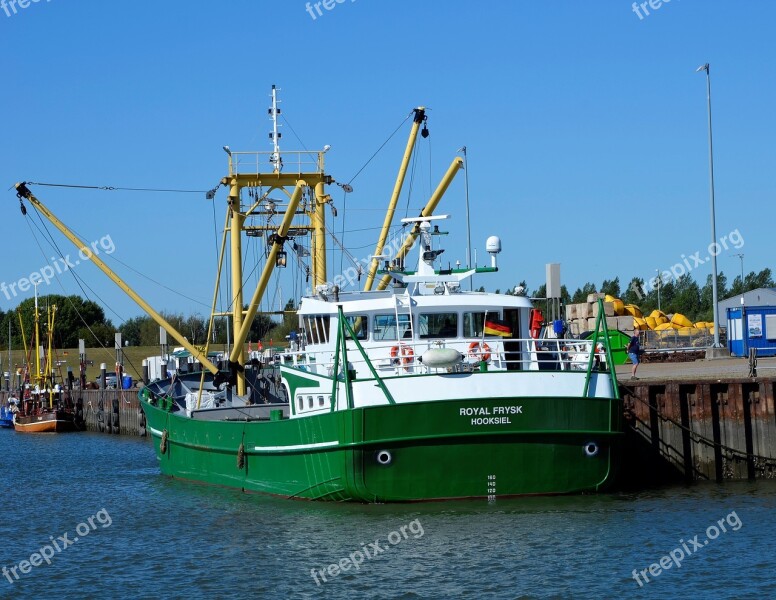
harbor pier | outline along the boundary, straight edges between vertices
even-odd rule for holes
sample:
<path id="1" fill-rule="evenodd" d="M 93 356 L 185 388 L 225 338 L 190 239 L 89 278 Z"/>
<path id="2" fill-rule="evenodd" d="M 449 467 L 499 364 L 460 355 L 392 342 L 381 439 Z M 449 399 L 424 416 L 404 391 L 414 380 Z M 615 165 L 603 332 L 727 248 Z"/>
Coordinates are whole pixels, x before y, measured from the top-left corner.
<path id="1" fill-rule="evenodd" d="M 140 408 L 137 388 L 121 390 L 111 388 L 102 390 L 96 389 L 74 390 L 63 394 L 70 394 L 74 406 L 82 410 L 83 421 L 85 430 L 96 432 L 119 435 L 146 436 L 145 419 Z M 10 396 L 8 391 L 1 391 L 0 396 L 0 402 L 4 405 Z"/>
<path id="2" fill-rule="evenodd" d="M 770 479 L 776 477 L 776 414 L 774 410 L 774 398 L 776 394 L 776 360 L 761 360 L 759 370 L 763 376 L 751 378 L 747 359 L 723 359 L 682 363 L 641 364 L 637 373 L 639 379 L 630 379 L 630 365 L 618 368 L 621 396 L 624 402 L 625 420 L 625 446 L 619 480 L 625 487 L 642 487 L 673 482 L 680 482 Z"/>

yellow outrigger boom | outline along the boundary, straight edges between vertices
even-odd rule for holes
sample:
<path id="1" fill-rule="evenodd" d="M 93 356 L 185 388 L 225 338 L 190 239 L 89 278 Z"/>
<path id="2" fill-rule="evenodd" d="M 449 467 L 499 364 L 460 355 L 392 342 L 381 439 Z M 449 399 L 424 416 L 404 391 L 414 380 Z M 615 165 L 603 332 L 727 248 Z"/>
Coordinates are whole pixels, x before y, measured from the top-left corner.
<path id="1" fill-rule="evenodd" d="M 458 172 L 463 166 L 463 161 L 460 157 L 456 157 L 453 161 L 421 213 L 420 216 L 425 217 L 431 216 Z M 396 254 L 396 259 L 403 259 L 412 248 L 419 234 L 418 226 L 416 225 L 399 250 Z M 380 281 L 377 288 L 379 290 L 384 290 L 392 280 L 392 275 L 386 274 Z"/>
<path id="2" fill-rule="evenodd" d="M 218 369 L 199 348 L 192 344 L 141 297 L 135 292 L 93 252 L 91 248 L 70 231 L 52 212 L 35 197 L 27 187 L 25 182 L 17 183 L 15 187 L 18 197 L 26 199 L 81 251 L 86 255 L 90 256 L 92 262 L 101 270 L 144 310 L 197 360 L 208 370 L 214 374 L 218 373 Z"/>
<path id="3" fill-rule="evenodd" d="M 383 226 L 379 236 L 364 287 L 365 292 L 371 290 L 373 283 L 379 264 L 378 256 L 382 254 L 389 232 L 393 219 L 394 214 L 403 185 L 416 140 L 419 128 L 421 123 L 425 122 L 425 107 L 419 107 L 414 110 L 415 115 L 403 158 L 400 167 L 386 214 Z"/>

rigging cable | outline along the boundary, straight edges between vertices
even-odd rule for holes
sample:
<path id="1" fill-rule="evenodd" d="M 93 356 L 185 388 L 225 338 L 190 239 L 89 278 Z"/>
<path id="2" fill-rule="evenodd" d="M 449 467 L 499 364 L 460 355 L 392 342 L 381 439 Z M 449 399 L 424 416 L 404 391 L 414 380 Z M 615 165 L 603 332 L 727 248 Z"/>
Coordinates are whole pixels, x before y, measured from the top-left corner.
<path id="1" fill-rule="evenodd" d="M 37 182 L 29 181 L 28 185 L 82 189 L 91 189 L 105 191 L 124 191 L 170 193 L 204 193 L 213 192 L 216 190 L 199 190 L 156 188 L 140 188 L 117 186 L 104 186 Z M 118 263 L 156 285 L 197 304 L 210 308 L 209 304 L 186 295 L 156 280 L 137 270 L 115 257 L 110 257 Z M 88 300 L 89 296 L 83 288 L 84 284 L 122 323 L 127 322 L 114 310 L 89 286 L 74 272 L 70 272 Z M 218 256 L 217 231 L 217 225 L 215 217 L 215 203 L 213 202 L 214 235 L 216 248 L 216 256 Z M 64 256 L 54 241 L 44 224 L 44 228 L 48 234 L 52 245 L 64 261 Z M 79 317 L 95 339 L 107 351 L 94 333 L 79 313 Z M 66 293 L 64 286 L 57 276 L 58 283 Z M 84 236 L 73 229 L 80 237 Z M 138 369 L 127 359 L 133 368 Z M 222 300 L 220 300 L 223 308 Z"/>
<path id="2" fill-rule="evenodd" d="M 133 268 L 132 266 L 109 254 L 113 260 L 120 264 L 134 273 L 154 284 L 172 293 L 202 306 L 209 308 L 209 304 L 186 295 L 150 277 L 144 273 Z M 62 184 L 36 184 L 39 185 L 45 185 L 65 187 L 76 187 L 94 189 L 110 189 L 108 188 L 98 188 L 94 186 L 69 186 Z M 78 236 L 82 239 L 86 237 L 73 227 L 69 228 Z M 61 251 L 52 240 L 51 243 L 61 255 Z M 112 189 L 132 189 L 130 188 L 109 188 Z M 123 321 L 119 315 L 114 312 L 119 319 Z M 155 190 L 158 191 L 173 191 L 171 190 Z M 32 185 L 35 182 L 27 182 Z M 64 254 L 60 257 L 64 260 Z"/>
<path id="3" fill-rule="evenodd" d="M 377 155 L 394 136 L 401 128 L 406 122 L 406 121 L 416 113 L 413 109 L 405 118 L 396 128 L 390 135 L 380 146 L 372 155 L 353 177 L 348 181 L 348 184 L 351 184 L 371 162 Z"/>
<path id="4" fill-rule="evenodd" d="M 114 358 L 112 354 L 100 339 L 75 305 L 58 275 L 53 274 L 65 294 L 65 298 L 86 328 L 108 357 Z M 30 222 L 35 226 L 44 237 L 48 237 L 48 242 L 52 245 L 63 261 L 66 259 L 45 225 L 38 211 L 35 211 L 45 231 L 41 231 L 39 225 L 34 221 L 26 221 L 31 232 L 32 236 L 40 250 L 46 260 L 48 260 L 39 240 L 30 226 Z M 84 282 L 82 283 L 112 312 L 117 316 L 120 321 L 125 322 L 125 320 L 108 305 L 102 299 L 90 286 Z M 83 289 L 81 278 L 72 270 L 68 269 L 87 300 L 92 301 L 88 293 Z M 131 367 L 135 370 L 136 374 L 139 372 L 136 367 L 129 358 L 125 356 Z"/>
<path id="5" fill-rule="evenodd" d="M 194 193 L 205 194 L 212 190 L 192 190 L 176 189 L 154 188 L 138 188 L 114 186 L 81 185 L 75 184 L 47 183 L 27 181 L 27 185 L 35 185 L 51 187 L 57 187 L 83 189 L 90 189 L 106 191 L 130 191 L 147 192 L 170 193 Z"/>
<path id="6" fill-rule="evenodd" d="M 31 220 L 32 223 L 55 250 L 61 260 L 67 264 L 67 259 L 58 246 L 51 233 L 48 229 L 39 212 L 36 209 L 35 214 L 41 223 L 43 230 L 40 227 L 34 220 Z M 121 321 L 124 321 L 123 317 L 120 315 L 106 303 L 102 299 L 89 285 L 83 282 L 84 285 Z M 68 268 L 67 271 L 72 274 L 82 292 L 88 300 L 89 296 L 81 284 L 82 281 L 73 270 Z M 45 259 L 49 260 L 42 248 L 39 241 L 30 228 L 34 238 Z M 63 291 L 67 292 L 66 288 L 60 283 Z M 27 221 L 28 227 L 31 221 Z"/>
<path id="7" fill-rule="evenodd" d="M 310 156 L 317 164 L 317 157 L 314 152 L 310 151 L 303 142 L 292 126 L 283 113 L 280 113 L 281 118 L 290 129 L 293 134 L 299 142 L 302 147 Z"/>
<path id="8" fill-rule="evenodd" d="M 206 191 L 196 190 L 165 189 L 157 188 L 136 188 L 105 186 L 95 186 L 47 183 L 33 182 L 31 181 L 27 184 L 54 187 L 60 187 L 84 189 L 91 189 L 107 191 L 115 191 L 119 190 L 126 191 L 159 192 L 180 193 L 206 193 Z M 114 257 L 111 257 L 118 263 L 154 284 L 170 292 L 202 306 L 209 307 L 209 304 L 186 295 L 158 281 L 135 269 L 129 265 Z M 83 238 L 83 236 L 77 230 L 73 229 L 76 234 Z M 120 316 L 114 312 L 119 319 L 123 322 Z"/>
<path id="9" fill-rule="evenodd" d="M 371 162 L 377 155 L 404 125 L 410 117 L 414 116 L 415 112 L 413 109 L 405 118 L 364 164 L 348 182 L 349 186 Z M 342 240 L 342 245 L 339 247 L 343 247 L 345 240 L 345 229 L 347 214 L 346 205 L 347 207 L 347 193 L 345 193 L 343 188 L 343 205 L 342 228 L 341 234 Z M 340 267 L 341 272 L 343 269 L 343 259 L 341 254 Z"/>
<path id="10" fill-rule="evenodd" d="M 214 245 L 216 269 L 218 270 L 221 265 L 219 260 L 220 254 L 219 244 L 218 225 L 215 207 L 215 196 L 212 200 L 212 210 L 214 234 Z M 218 291 L 217 289 L 218 298 L 219 312 L 223 314 L 224 313 L 223 306 L 223 296 L 220 292 L 221 284 L 219 280 L 217 283 Z M 213 329 L 214 339 L 216 335 L 215 328 L 215 321 L 213 324 Z M 211 320 L 215 319 L 214 315 L 211 315 Z M 212 342 L 215 343 L 215 338 Z M 227 326 L 228 328 L 228 321 Z"/>
<path id="11" fill-rule="evenodd" d="M 414 186 L 414 182 L 416 167 L 417 166 L 418 152 L 413 152 L 412 163 L 410 174 L 410 179 L 408 188 L 407 199 L 407 203 L 405 209 L 405 218 L 409 217 L 409 208 L 413 190 Z M 417 139 L 416 141 L 416 149 L 417 147 Z"/>
<path id="12" fill-rule="evenodd" d="M 429 187 L 427 193 L 427 197 L 430 197 L 434 188 L 432 166 L 432 149 L 430 135 L 428 141 L 428 165 L 429 183 Z"/>
<path id="13" fill-rule="evenodd" d="M 344 246 L 345 234 L 345 226 L 347 211 L 347 193 L 343 190 L 343 195 L 342 228 L 341 237 L 342 235 L 343 244 Z M 344 255 L 341 251 L 340 256 L 340 265 L 339 269 L 341 273 L 344 269 L 343 265 L 344 263 Z"/>
<path id="14" fill-rule="evenodd" d="M 84 286 L 112 313 L 116 316 L 122 324 L 128 322 L 119 314 L 72 269 L 68 269 L 86 299 L 92 301 Z M 36 210 L 36 215 L 42 226 L 43 231 L 33 219 L 33 224 L 52 246 L 63 262 L 68 262 L 42 218 L 40 212 Z M 70 297 L 66 295 L 67 300 L 93 338 L 108 355 L 113 356 L 78 310 Z M 193 302 L 204 305 L 204 303 L 180 293 L 164 285 L 141 273 L 117 258 L 112 257 L 115 261 L 148 280 Z M 142 373 L 125 353 L 124 357 L 137 374 Z M 58 276 L 54 274 L 62 290 L 67 294 L 67 290 Z M 44 256 L 48 260 L 39 242 L 30 228 L 36 243 Z M 73 230 L 81 238 L 85 237 L 77 231 Z"/>
<path id="15" fill-rule="evenodd" d="M 414 116 L 415 110 L 409 112 L 407 116 L 402 121 L 388 137 L 369 158 L 348 182 L 349 186 L 364 170 L 396 134 L 404 125 L 410 117 Z M 342 234 L 343 243 L 341 244 L 337 240 L 337 244 L 344 250 L 345 229 L 346 217 L 347 194 L 343 191 L 343 207 Z M 313 154 L 308 149 L 286 117 L 281 114 L 281 117 L 291 130 L 293 134 L 306 152 L 315 158 Z M 340 270 L 342 270 L 344 260 L 341 253 Z M 333 238 L 335 234 L 329 231 Z M 349 260 L 353 261 L 352 256 Z"/>

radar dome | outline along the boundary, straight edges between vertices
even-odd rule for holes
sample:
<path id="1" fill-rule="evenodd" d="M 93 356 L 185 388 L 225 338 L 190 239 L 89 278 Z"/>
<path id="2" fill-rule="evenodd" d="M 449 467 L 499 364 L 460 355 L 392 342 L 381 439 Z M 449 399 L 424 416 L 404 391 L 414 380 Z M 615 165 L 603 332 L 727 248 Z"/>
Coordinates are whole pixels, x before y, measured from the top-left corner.
<path id="1" fill-rule="evenodd" d="M 500 253 L 502 249 L 500 237 L 496 236 L 490 236 L 486 242 L 486 249 L 488 253 L 495 254 Z"/>

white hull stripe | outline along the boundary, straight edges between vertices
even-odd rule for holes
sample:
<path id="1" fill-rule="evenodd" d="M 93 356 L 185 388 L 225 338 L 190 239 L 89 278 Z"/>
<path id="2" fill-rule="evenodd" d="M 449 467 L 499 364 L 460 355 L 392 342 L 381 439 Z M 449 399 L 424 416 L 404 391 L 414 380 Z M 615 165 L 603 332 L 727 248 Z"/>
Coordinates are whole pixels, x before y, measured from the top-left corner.
<path id="1" fill-rule="evenodd" d="M 163 435 L 163 432 L 150 427 L 148 427 L 148 429 L 151 433 L 153 435 L 160 437 Z"/>
<path id="2" fill-rule="evenodd" d="M 307 444 L 284 446 L 267 446 L 269 447 L 255 446 L 254 451 L 286 451 L 295 450 L 312 449 L 330 447 L 339 445 L 339 441 L 329 441 L 331 442 L 326 442 Z"/>

